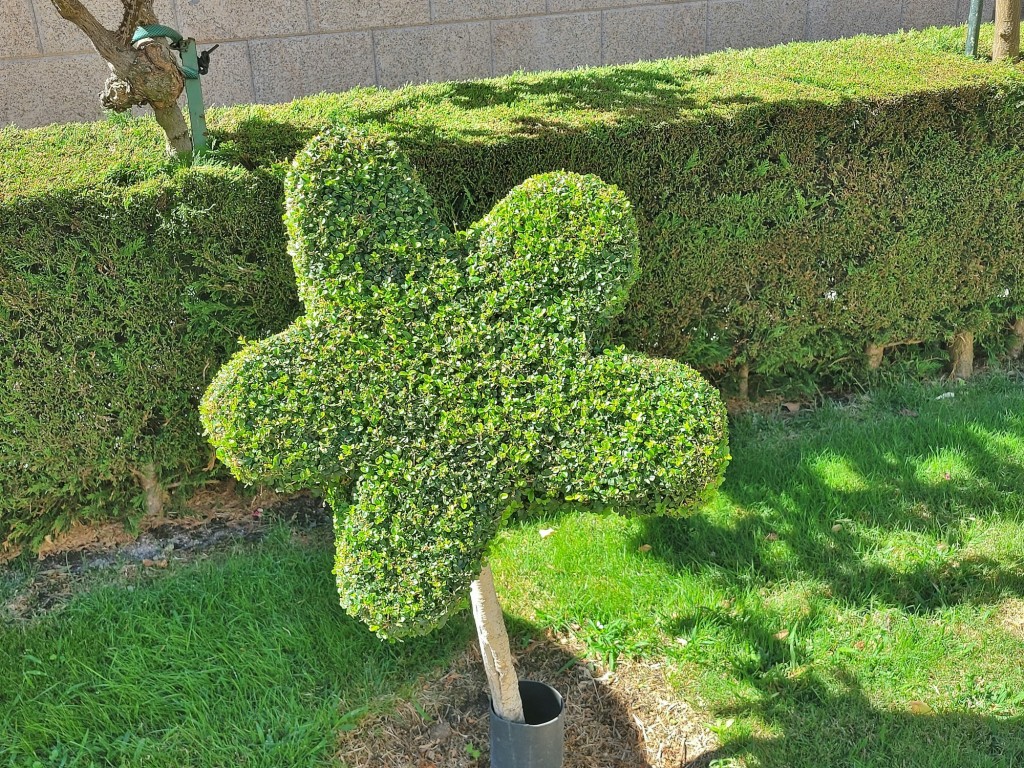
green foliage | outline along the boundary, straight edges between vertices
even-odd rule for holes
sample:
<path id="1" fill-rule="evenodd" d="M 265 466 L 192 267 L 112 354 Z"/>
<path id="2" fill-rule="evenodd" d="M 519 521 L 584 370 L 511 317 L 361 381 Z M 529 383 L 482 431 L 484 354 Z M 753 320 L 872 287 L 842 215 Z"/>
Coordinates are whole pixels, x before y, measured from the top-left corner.
<path id="1" fill-rule="evenodd" d="M 107 190 L 84 197 L 65 193 L 49 199 L 26 199 L 0 208 L 0 344 L 3 414 L 0 418 L 0 537 L 32 540 L 77 521 L 141 514 L 142 502 L 134 473 L 151 463 L 160 469 L 164 482 L 184 481 L 183 491 L 203 480 L 211 457 L 195 411 L 206 380 L 235 347 L 238 335 L 262 336 L 288 322 L 299 310 L 285 265 L 273 256 L 284 247 L 274 180 L 232 169 L 182 172 L 165 183 L 150 183 L 127 191 Z"/>
<path id="2" fill-rule="evenodd" d="M 906 385 L 849 404 L 783 418 L 744 416 L 730 430 L 731 465 L 722 490 L 700 515 L 677 521 L 564 511 L 547 520 L 511 521 L 489 554 L 516 649 L 555 631 L 576 634 L 573 655 L 616 663 L 619 683 L 648 686 L 657 671 L 658 697 L 672 704 L 699 701 L 704 722 L 721 735 L 720 762 L 735 765 L 865 768 L 1009 768 L 1024 756 L 1024 665 L 1020 664 L 1024 549 L 1024 387 L 1012 376 L 992 376 L 955 387 L 955 399 L 936 400 L 945 387 Z M 265 540 L 147 571 L 89 569 L 84 583 L 72 579 L 73 597 L 33 621 L 0 626 L 0 765 L 161 767 L 228 766 L 319 768 L 338 762 L 338 732 L 352 728 L 362 713 L 423 697 L 417 679 L 441 680 L 475 641 L 471 623 L 455 617 L 443 631 L 393 647 L 380 642 L 341 610 L 325 610 L 336 594 L 329 572 L 333 554 L 322 538 L 274 527 Z M 0 571 L 0 604 L 45 576 L 29 562 Z M 924 701 L 933 711 L 915 715 L 914 701 Z M 556 529 L 542 539 L 537 528 Z"/>
<path id="3" fill-rule="evenodd" d="M 683 511 L 720 483 L 727 459 L 725 409 L 715 389 L 682 363 L 631 356 L 619 347 L 591 355 L 593 337 L 619 309 L 637 275 L 636 226 L 626 197 L 597 178 L 561 172 L 532 177 L 514 189 L 468 233 L 447 232 L 408 160 L 393 143 L 337 130 L 318 137 L 298 156 L 286 183 L 288 244 L 306 313 L 282 333 L 244 347 L 215 378 L 201 404 L 202 418 L 220 457 L 241 480 L 320 489 L 336 511 L 336 576 L 343 606 L 382 636 L 403 637 L 428 631 L 443 621 L 468 589 L 495 534 L 515 504 L 528 493 L 612 505 L 624 511 Z"/>
<path id="4" fill-rule="evenodd" d="M 753 376 L 815 386 L 823 379 L 847 383 L 863 377 L 863 346 L 921 340 L 931 347 L 898 346 L 901 370 L 932 370 L 935 348 L 958 330 L 971 329 L 985 349 L 998 349 L 1008 321 L 1024 313 L 1024 224 L 1017 212 L 1024 195 L 1024 159 L 1019 134 L 1024 72 L 963 57 L 961 27 L 773 48 L 610 68 L 316 96 L 286 105 L 252 105 L 211 112 L 217 162 L 245 167 L 176 169 L 163 156 L 161 131 L 151 119 L 0 131 L 0 387 L 12 380 L 0 420 L 0 537 L 36 538 L 81 516 L 125 515 L 138 488 L 129 471 L 155 460 L 164 483 L 195 482 L 206 463 L 193 404 L 212 372 L 234 351 L 236 335 L 258 338 L 283 328 L 297 314 L 280 221 L 284 170 L 309 137 L 338 122 L 390 137 L 408 154 L 443 223 L 466 229 L 526 178 L 556 168 L 598 176 L 621 189 L 636 207 L 642 271 L 623 308 L 594 339 L 682 360 L 717 377 L 746 362 Z M 113 282 L 96 270 L 112 258 L 124 278 Z M 143 434 L 149 411 L 160 435 Z M 90 365 L 66 368 L 69 355 Z"/>

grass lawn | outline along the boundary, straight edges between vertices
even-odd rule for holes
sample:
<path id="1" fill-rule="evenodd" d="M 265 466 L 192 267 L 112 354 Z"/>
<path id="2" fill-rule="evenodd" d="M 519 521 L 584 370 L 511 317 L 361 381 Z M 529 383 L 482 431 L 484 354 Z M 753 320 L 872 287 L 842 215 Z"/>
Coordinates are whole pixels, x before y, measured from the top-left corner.
<path id="1" fill-rule="evenodd" d="M 667 662 L 680 696 L 704 713 L 721 741 L 717 766 L 1024 767 L 1024 383 L 1016 377 L 992 376 L 952 390 L 914 385 L 890 388 L 847 406 L 783 418 L 744 416 L 732 424 L 732 461 L 723 490 L 712 504 L 685 520 L 640 520 L 568 512 L 515 524 L 500 537 L 492 562 L 511 624 L 523 634 L 553 626 L 578 635 L 607 666 L 624 655 Z M 433 637 L 385 646 L 336 608 L 329 543 L 310 545 L 281 528 L 259 545 L 239 548 L 131 585 L 116 577 L 78 596 L 63 610 L 30 623 L 0 627 L 0 766 L 300 766 L 328 764 L 338 732 L 387 695 L 402 695 L 417 675 L 441 670 L 472 635 L 463 617 Z M 0 573 L 0 600 L 22 575 Z"/>

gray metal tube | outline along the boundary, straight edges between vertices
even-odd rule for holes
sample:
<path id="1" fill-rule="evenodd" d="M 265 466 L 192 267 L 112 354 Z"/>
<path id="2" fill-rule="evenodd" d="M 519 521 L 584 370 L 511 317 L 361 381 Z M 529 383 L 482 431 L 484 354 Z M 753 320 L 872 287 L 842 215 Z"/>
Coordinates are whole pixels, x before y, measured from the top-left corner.
<path id="1" fill-rule="evenodd" d="M 977 57 L 978 41 L 982 19 L 983 0 L 970 0 L 969 13 L 967 25 L 967 33 L 965 49 L 966 56 Z"/>
<path id="2" fill-rule="evenodd" d="M 525 680 L 518 682 L 526 723 L 513 723 L 497 716 L 492 707 L 490 715 L 490 750 L 491 768 L 562 768 L 564 760 L 564 703 L 561 695 L 553 688 L 543 683 Z"/>

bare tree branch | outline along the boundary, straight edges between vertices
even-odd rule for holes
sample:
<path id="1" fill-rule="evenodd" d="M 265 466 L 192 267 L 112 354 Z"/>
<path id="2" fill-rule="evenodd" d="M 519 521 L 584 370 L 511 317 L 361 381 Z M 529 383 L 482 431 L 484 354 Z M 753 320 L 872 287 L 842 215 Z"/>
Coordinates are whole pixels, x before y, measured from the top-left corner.
<path id="1" fill-rule="evenodd" d="M 137 26 L 158 23 L 152 0 L 121 0 L 124 11 L 117 32 L 106 29 L 79 0 L 50 0 L 58 13 L 85 33 L 97 51 L 108 64 L 111 72 L 101 95 L 101 103 L 107 108 L 122 112 L 136 105 L 149 104 L 154 110 L 158 122 L 165 132 L 169 153 L 185 154 L 191 151 L 189 132 L 177 100 L 184 88 L 184 78 L 176 59 L 163 38 L 144 40 L 135 45 L 130 42 Z"/>
<path id="2" fill-rule="evenodd" d="M 117 38 L 124 45 L 130 45 L 135 30 L 138 26 L 158 23 L 153 6 L 153 0 L 122 0 L 124 11 L 117 32 Z"/>
<path id="3" fill-rule="evenodd" d="M 106 29 L 79 0 L 50 0 L 58 13 L 65 19 L 73 23 L 86 34 L 100 55 L 106 60 L 112 64 L 125 59 L 128 54 L 125 46 L 119 46 L 114 33 Z"/>

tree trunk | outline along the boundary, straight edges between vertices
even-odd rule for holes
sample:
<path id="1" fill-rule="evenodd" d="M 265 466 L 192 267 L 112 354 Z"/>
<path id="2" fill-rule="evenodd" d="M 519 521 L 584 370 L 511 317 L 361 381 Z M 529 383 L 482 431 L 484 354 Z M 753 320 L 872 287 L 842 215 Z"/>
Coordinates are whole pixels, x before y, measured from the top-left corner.
<path id="1" fill-rule="evenodd" d="M 999 61 L 1005 59 L 1015 59 L 1019 56 L 1020 42 L 1021 0 L 996 0 L 995 13 L 995 30 L 993 46 L 993 61 Z"/>
<path id="2" fill-rule="evenodd" d="M 155 464 L 151 462 L 142 466 L 140 470 L 131 470 L 144 491 L 146 510 L 149 516 L 161 517 L 167 495 L 158 478 Z"/>
<path id="3" fill-rule="evenodd" d="M 955 334 L 949 348 L 951 363 L 951 376 L 955 379 L 969 379 L 973 372 L 974 350 L 974 332 L 965 331 Z"/>
<path id="4" fill-rule="evenodd" d="M 77 26 L 89 38 L 97 52 L 108 64 L 112 73 L 103 91 L 102 104 L 109 109 L 124 111 L 135 105 L 151 104 L 166 135 L 168 153 L 174 155 L 188 154 L 193 150 L 187 127 L 177 102 L 184 88 L 184 79 L 175 57 L 163 38 L 141 40 L 135 45 L 131 41 L 136 26 L 157 23 L 152 0 L 122 0 L 124 13 L 117 32 L 105 29 L 79 0 L 50 0 L 60 15 Z"/>
<path id="5" fill-rule="evenodd" d="M 482 656 L 495 713 L 507 721 L 519 723 L 525 722 L 517 675 L 515 671 L 505 624 L 494 586 L 493 577 L 489 566 L 485 565 L 476 581 L 471 583 L 471 602 Z"/>
<path id="6" fill-rule="evenodd" d="M 1019 359 L 1024 353 L 1024 318 L 1018 318 L 1015 322 L 1013 328 L 1015 337 L 1011 344 L 1010 351 L 1010 357 L 1013 359 Z"/>
<path id="7" fill-rule="evenodd" d="M 167 149 L 170 155 L 187 155 L 191 153 L 193 148 L 189 128 L 184 119 L 182 111 L 176 103 L 172 103 L 169 107 L 165 106 L 158 108 L 154 105 L 154 111 L 157 122 L 165 132 Z"/>
<path id="8" fill-rule="evenodd" d="M 868 368 L 871 370 L 878 370 L 883 362 L 885 349 L 884 345 L 867 343 L 865 352 L 867 359 Z"/>
<path id="9" fill-rule="evenodd" d="M 738 395 L 741 400 L 749 400 L 749 363 L 742 363 L 738 372 Z"/>

